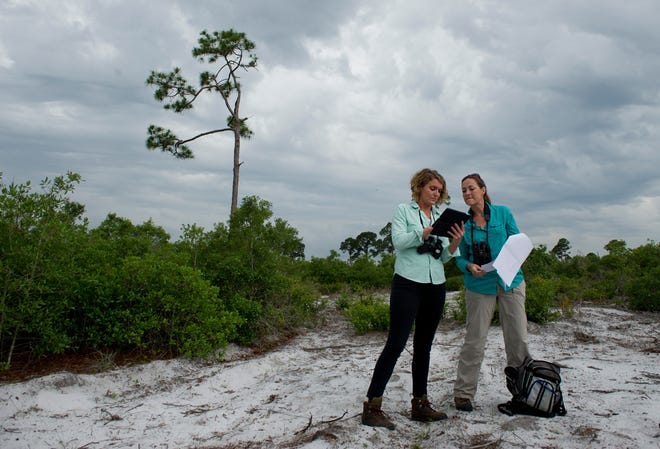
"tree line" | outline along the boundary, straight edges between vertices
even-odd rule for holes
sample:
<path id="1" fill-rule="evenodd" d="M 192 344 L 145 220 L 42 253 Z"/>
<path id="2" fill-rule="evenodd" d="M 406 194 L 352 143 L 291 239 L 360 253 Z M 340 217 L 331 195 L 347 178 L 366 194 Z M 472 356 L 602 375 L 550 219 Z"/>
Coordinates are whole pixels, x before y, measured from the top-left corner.
<path id="1" fill-rule="evenodd" d="M 340 252 L 333 250 L 328 256 L 305 259 L 305 245 L 297 230 L 281 218 L 273 217 L 272 204 L 256 196 L 245 197 L 226 223 L 219 223 L 208 231 L 194 224 L 183 225 L 177 241 L 151 220 L 137 224 L 111 213 L 94 229 L 84 216 L 85 206 L 70 199 L 81 178 L 76 172 L 41 181 L 39 191 L 34 191 L 30 182 L 5 184 L 0 175 L 0 369 L 9 367 L 16 355 L 33 357 L 79 351 L 123 352 L 140 351 L 153 356 L 214 356 L 230 343 L 249 344 L 267 336 L 286 333 L 302 326 L 314 326 L 326 304 L 325 295 L 387 290 L 393 274 L 394 256 L 387 223 L 378 233 L 367 231 L 340 243 Z M 543 322 L 569 313 L 580 301 L 614 304 L 639 310 L 660 311 L 660 245 L 652 242 L 630 250 L 622 240 L 612 240 L 606 245 L 607 255 L 570 256 L 570 243 L 563 238 L 550 251 L 543 245 L 534 248 L 523 267 L 528 283 L 528 312 L 532 321 Z M 454 263 L 446 264 L 447 288 L 461 291 L 463 277 Z"/>

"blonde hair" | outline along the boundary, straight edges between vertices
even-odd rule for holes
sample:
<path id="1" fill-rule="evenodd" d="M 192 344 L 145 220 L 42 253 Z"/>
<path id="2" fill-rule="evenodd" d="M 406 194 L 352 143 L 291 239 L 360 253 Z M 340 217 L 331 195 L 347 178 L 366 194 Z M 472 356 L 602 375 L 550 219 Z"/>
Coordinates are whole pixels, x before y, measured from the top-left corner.
<path id="1" fill-rule="evenodd" d="M 427 168 L 424 168 L 413 175 L 410 181 L 410 186 L 413 200 L 419 202 L 421 190 L 430 182 L 435 179 L 439 181 L 442 185 L 442 191 L 440 192 L 440 196 L 436 204 L 445 202 L 449 196 L 446 185 L 445 179 L 435 170 Z"/>

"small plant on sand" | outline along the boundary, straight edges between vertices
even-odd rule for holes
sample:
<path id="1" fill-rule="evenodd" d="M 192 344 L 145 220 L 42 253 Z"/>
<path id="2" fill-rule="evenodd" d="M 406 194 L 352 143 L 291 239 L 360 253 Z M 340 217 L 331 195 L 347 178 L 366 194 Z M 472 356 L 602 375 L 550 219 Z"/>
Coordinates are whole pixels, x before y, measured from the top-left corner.
<path id="1" fill-rule="evenodd" d="M 372 331 L 387 331 L 389 324 L 389 304 L 384 300 L 373 295 L 368 295 L 359 298 L 352 301 L 345 310 L 346 315 L 348 316 L 358 334 L 363 334 Z"/>

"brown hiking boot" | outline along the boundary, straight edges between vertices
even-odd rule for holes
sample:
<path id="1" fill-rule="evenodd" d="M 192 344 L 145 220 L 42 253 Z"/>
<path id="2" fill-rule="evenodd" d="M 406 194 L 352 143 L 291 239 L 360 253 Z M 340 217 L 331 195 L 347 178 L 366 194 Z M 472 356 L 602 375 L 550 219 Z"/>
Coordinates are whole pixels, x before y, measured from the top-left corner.
<path id="1" fill-rule="evenodd" d="M 426 395 L 419 397 L 414 397 L 411 402 L 412 403 L 411 416 L 412 420 L 427 422 L 442 420 L 447 419 L 447 415 L 443 412 L 434 410 Z"/>
<path id="2" fill-rule="evenodd" d="M 471 399 L 463 398 L 459 398 L 457 397 L 453 400 L 455 401 L 455 405 L 457 410 L 469 412 L 473 411 L 473 406 L 470 400 Z"/>
<path id="3" fill-rule="evenodd" d="M 382 397 L 376 397 L 364 402 L 363 407 L 363 411 L 361 421 L 363 425 L 375 427 L 384 427 L 390 430 L 394 430 L 395 426 L 394 424 L 381 409 L 382 401 Z"/>

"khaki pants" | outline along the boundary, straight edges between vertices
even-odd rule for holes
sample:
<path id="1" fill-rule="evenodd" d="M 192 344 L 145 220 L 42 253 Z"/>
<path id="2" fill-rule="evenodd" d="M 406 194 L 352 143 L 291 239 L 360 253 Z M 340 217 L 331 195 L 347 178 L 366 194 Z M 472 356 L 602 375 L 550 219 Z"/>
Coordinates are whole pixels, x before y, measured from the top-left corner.
<path id="1" fill-rule="evenodd" d="M 454 390 L 454 397 L 473 400 L 476 393 L 480 369 L 483 360 L 489 327 L 493 317 L 496 303 L 498 306 L 499 318 L 502 328 L 508 366 L 519 366 L 529 354 L 527 338 L 527 321 L 525 309 L 525 281 L 511 290 L 506 292 L 498 286 L 497 295 L 488 295 L 476 293 L 466 289 L 465 293 L 467 312 L 466 333 L 464 343 L 460 353 Z"/>

